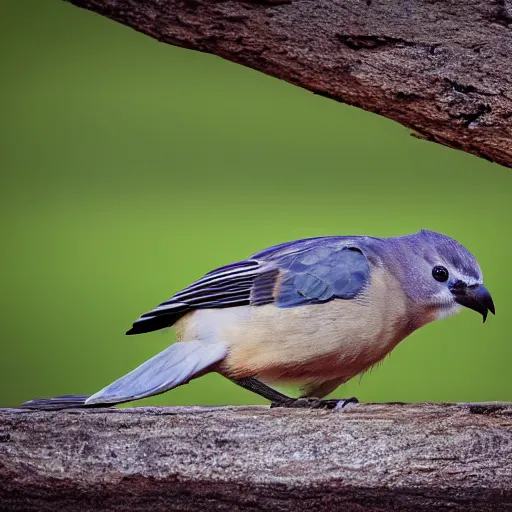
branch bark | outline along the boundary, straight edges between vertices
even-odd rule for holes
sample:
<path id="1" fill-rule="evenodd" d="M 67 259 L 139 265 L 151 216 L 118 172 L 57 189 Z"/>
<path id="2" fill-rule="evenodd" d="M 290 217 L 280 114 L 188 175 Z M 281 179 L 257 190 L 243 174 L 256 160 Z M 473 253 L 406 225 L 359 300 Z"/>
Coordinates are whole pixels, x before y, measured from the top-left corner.
<path id="1" fill-rule="evenodd" d="M 414 130 L 414 135 L 471 153 L 512 168 L 512 0 L 424 0 L 412 2 L 408 0 L 164 0 L 67 0 L 75 5 L 94 11 L 167 43 L 214 54 L 282 79 L 318 94 L 374 112 L 397 121 Z"/>
<path id="2" fill-rule="evenodd" d="M 101 510 L 160 511 L 248 510 L 311 511 L 418 511 L 449 510 L 498 512 L 512 509 L 512 404 L 359 404 L 346 412 L 270 409 L 258 406 L 209 408 L 197 407 L 144 408 L 55 412 L 30 412 L 18 410 L 0 410 L 0 509 L 11 511 L 97 511 Z"/>

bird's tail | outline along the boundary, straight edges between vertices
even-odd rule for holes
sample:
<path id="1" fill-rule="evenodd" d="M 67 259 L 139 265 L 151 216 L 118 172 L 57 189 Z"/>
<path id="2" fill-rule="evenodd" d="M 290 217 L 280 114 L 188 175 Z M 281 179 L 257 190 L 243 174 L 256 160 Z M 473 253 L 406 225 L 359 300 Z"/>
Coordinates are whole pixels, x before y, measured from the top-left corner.
<path id="1" fill-rule="evenodd" d="M 51 398 L 37 399 L 30 400 L 22 404 L 21 408 L 36 410 L 58 410 L 72 408 L 84 408 L 86 400 L 89 398 L 89 395 L 65 395 Z"/>
<path id="2" fill-rule="evenodd" d="M 47 410 L 53 410 L 69 408 L 94 407 L 106 407 L 159 394 L 181 385 L 188 383 L 192 379 L 205 373 L 226 356 L 228 350 L 224 344 L 194 340 L 175 343 L 138 367 L 91 396 L 66 396 L 47 399 L 32 400 L 23 404 L 24 408 Z"/>

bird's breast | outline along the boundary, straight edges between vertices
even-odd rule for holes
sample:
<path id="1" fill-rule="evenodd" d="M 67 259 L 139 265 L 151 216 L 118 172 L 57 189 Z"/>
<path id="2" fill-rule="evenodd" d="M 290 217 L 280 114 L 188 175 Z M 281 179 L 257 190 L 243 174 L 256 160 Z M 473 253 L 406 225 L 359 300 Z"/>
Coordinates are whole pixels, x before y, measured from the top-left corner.
<path id="1" fill-rule="evenodd" d="M 411 332 L 411 304 L 397 281 L 390 274 L 377 269 L 372 274 L 370 282 L 363 294 L 355 299 L 347 300 L 337 299 L 321 304 L 307 305 L 290 308 L 279 308 L 272 304 L 257 307 L 249 306 L 221 309 L 199 310 L 187 316 L 183 331 L 183 339 L 213 338 L 228 345 L 229 349 L 228 355 L 222 364 L 220 371 L 230 377 L 240 377 L 255 375 L 268 380 L 301 380 L 309 378 L 350 378 L 381 360 L 397 343 Z"/>

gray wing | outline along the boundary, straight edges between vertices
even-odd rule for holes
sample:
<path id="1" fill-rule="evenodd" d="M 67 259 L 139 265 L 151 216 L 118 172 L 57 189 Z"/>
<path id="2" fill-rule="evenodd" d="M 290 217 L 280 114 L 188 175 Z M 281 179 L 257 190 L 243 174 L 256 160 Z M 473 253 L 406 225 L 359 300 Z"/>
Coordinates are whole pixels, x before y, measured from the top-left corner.
<path id="1" fill-rule="evenodd" d="M 247 305 L 260 306 L 266 304 L 273 303 L 278 307 L 286 308 L 326 302 L 335 298 L 348 299 L 354 298 L 364 287 L 369 277 L 369 266 L 366 258 L 361 250 L 343 243 L 336 239 L 325 238 L 302 241 L 282 245 L 272 251 L 267 250 L 256 254 L 250 259 L 228 265 L 214 270 L 139 318 L 126 334 L 137 334 L 165 328 L 174 324 L 182 316 L 193 309 L 233 307 Z"/>
<path id="2" fill-rule="evenodd" d="M 369 278 L 370 272 L 368 262 L 363 253 L 355 247 L 346 246 L 338 247 L 321 246 L 311 248 L 298 254 L 284 258 L 280 263 L 281 275 L 281 281 L 275 297 L 275 302 L 278 307 L 293 307 L 308 304 L 316 304 L 326 302 L 336 298 L 341 299 L 351 299 L 357 296 L 364 287 Z"/>
<path id="3" fill-rule="evenodd" d="M 254 289 L 261 303 L 268 303 L 273 301 L 273 287 L 280 269 L 274 265 L 254 260 L 246 260 L 219 268 L 209 273 L 152 310 L 144 314 L 137 320 L 126 334 L 139 334 L 170 327 L 180 318 L 188 312 L 195 309 L 234 307 L 251 304 L 251 295 Z"/>

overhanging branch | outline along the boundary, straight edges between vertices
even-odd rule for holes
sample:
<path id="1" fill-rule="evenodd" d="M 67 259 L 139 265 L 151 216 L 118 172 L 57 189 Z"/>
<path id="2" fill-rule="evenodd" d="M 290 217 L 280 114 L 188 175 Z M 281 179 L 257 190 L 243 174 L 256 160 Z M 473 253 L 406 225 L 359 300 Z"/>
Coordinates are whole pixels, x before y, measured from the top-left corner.
<path id="1" fill-rule="evenodd" d="M 67 0 L 76 5 L 94 11 L 167 43 L 214 54 L 282 79 L 317 93 L 385 116 L 413 129 L 416 135 L 512 167 L 512 0 L 423 0 L 294 0 L 290 2 L 253 0 Z"/>
<path id="2" fill-rule="evenodd" d="M 211 408 L 199 407 L 145 408 L 56 412 L 30 412 L 18 410 L 0 410 L 0 510 L 77 512 L 114 510 L 145 511 L 265 510 L 294 511 L 428 511 L 439 510 L 499 512 L 512 509 L 512 404 L 360 404 L 345 412 L 271 409 L 256 406 Z"/>

